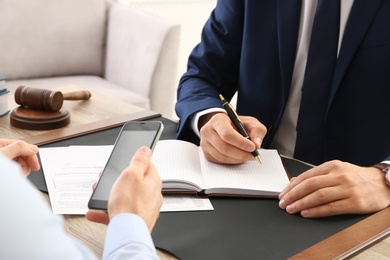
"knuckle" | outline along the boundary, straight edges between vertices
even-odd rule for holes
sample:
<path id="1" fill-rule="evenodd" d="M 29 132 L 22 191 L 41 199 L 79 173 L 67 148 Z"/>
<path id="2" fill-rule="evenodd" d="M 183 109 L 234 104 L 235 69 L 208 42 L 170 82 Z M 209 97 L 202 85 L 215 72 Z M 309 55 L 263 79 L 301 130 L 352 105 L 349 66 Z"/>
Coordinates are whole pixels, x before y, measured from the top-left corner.
<path id="1" fill-rule="evenodd" d="M 298 200 L 294 203 L 296 208 L 299 210 L 300 209 L 306 208 L 306 204 L 304 200 L 300 199 L 301 200 Z"/>
<path id="2" fill-rule="evenodd" d="M 150 162 L 149 158 L 146 156 L 139 156 L 138 159 L 139 163 L 140 163 L 145 167 L 149 166 Z"/>
<path id="3" fill-rule="evenodd" d="M 291 202 L 296 200 L 296 195 L 294 189 L 291 190 L 287 193 L 286 194 L 283 198 L 286 202 L 287 204 L 291 203 Z"/>
<path id="4" fill-rule="evenodd" d="M 203 149 L 204 151 L 207 146 L 208 142 L 203 138 L 201 138 L 200 141 L 200 147 L 202 147 L 202 151 Z"/>
<path id="5" fill-rule="evenodd" d="M 322 190 L 318 190 L 316 193 L 316 199 L 321 202 L 323 202 L 327 200 L 328 194 L 325 190 L 321 189 Z"/>
<path id="6" fill-rule="evenodd" d="M 210 135 L 210 133 L 211 129 L 206 125 L 202 127 L 201 127 L 199 132 L 200 132 L 201 137 L 204 137 L 202 136 L 206 137 Z"/>
<path id="7" fill-rule="evenodd" d="M 20 140 L 16 140 L 13 144 L 19 149 L 23 149 L 25 147 L 26 143 L 25 142 Z"/>
<path id="8" fill-rule="evenodd" d="M 339 160 L 331 160 L 333 161 L 329 161 L 325 163 L 329 169 L 332 169 L 333 171 L 337 171 L 342 169 L 344 164 L 345 164 L 345 163 Z"/>
<path id="9" fill-rule="evenodd" d="M 367 211 L 368 207 L 369 208 L 367 204 L 364 199 L 358 199 L 356 202 L 355 207 L 355 211 L 356 209 L 358 213 L 359 212 Z"/>
<path id="10" fill-rule="evenodd" d="M 333 215 L 338 213 L 339 211 L 338 203 L 335 201 L 328 203 L 328 209 L 331 213 Z"/>
<path id="11" fill-rule="evenodd" d="M 304 187 L 301 189 L 305 190 L 309 190 L 310 191 L 314 189 L 315 189 L 316 185 L 316 184 L 313 178 L 309 178 L 311 179 L 307 179 L 303 182 L 300 184 Z"/>
<path id="12" fill-rule="evenodd" d="M 339 177 L 342 183 L 350 183 L 355 181 L 355 179 L 353 175 L 354 174 L 341 174 Z"/>
<path id="13" fill-rule="evenodd" d="M 356 212 L 360 212 L 365 211 L 369 208 L 371 208 L 372 204 L 371 203 L 372 201 L 366 197 L 362 197 L 360 193 L 357 189 L 351 189 L 350 195 L 350 199 L 353 205 L 353 207 Z"/>
<path id="14" fill-rule="evenodd" d="M 262 131 L 266 133 L 268 130 L 266 126 L 262 124 L 261 127 Z"/>
<path id="15" fill-rule="evenodd" d="M 221 128 L 223 129 L 219 130 L 219 135 L 224 142 L 225 140 L 225 142 L 231 139 L 232 137 L 232 133 L 225 128 Z"/>
<path id="16" fill-rule="evenodd" d="M 217 162 L 217 159 L 210 155 L 212 154 L 209 153 L 204 153 L 205 158 L 209 161 L 213 162 Z"/>
<path id="17" fill-rule="evenodd" d="M 222 155 L 223 154 L 217 153 L 216 153 L 212 155 L 212 159 L 217 162 L 224 164 L 227 162 L 227 157 Z"/>

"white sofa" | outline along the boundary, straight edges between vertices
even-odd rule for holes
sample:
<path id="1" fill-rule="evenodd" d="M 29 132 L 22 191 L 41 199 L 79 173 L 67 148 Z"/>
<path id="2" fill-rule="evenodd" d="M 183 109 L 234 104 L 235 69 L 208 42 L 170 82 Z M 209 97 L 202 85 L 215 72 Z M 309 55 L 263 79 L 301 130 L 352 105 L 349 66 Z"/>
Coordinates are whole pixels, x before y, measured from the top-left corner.
<path id="1" fill-rule="evenodd" d="M 18 86 L 23 85 L 32 87 L 53 89 L 67 85 L 75 85 L 85 89 L 96 91 L 139 106 L 159 112 L 169 117 L 174 115 L 174 107 L 177 83 L 177 69 L 180 26 L 157 16 L 115 3 L 101 0 L 2 0 L 0 8 L 0 74 L 7 78 L 6 87 L 13 93 Z"/>

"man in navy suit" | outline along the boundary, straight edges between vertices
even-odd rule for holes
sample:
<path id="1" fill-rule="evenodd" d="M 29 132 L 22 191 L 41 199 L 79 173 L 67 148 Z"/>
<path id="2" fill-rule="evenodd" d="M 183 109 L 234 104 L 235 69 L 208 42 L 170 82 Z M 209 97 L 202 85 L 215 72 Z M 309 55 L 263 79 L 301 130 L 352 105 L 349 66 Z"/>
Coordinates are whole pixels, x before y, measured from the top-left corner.
<path id="1" fill-rule="evenodd" d="M 324 113 L 317 116 L 323 124 L 320 130 L 308 133 L 321 141 L 315 148 L 321 152 L 317 155 L 311 148 L 302 148 L 298 156 L 297 147 L 305 137 L 300 131 L 313 124 L 300 117 L 300 108 L 313 24 L 318 1 L 314 0 L 220 0 L 203 28 L 201 42 L 193 49 L 188 62 L 188 71 L 181 77 L 176 108 L 180 121 L 177 138 L 199 143 L 207 159 L 214 162 L 228 164 L 237 164 L 254 158 L 250 152 L 257 148 L 276 148 L 280 153 L 319 165 L 293 179 L 288 187 L 279 196 L 281 208 L 292 214 L 299 213 L 304 217 L 319 217 L 351 213 L 364 214 L 380 210 L 390 205 L 390 189 L 384 178 L 387 165 L 380 170 L 371 166 L 381 163 L 390 163 L 390 26 L 390 0 L 340 0 L 337 55 L 327 94 L 323 96 L 325 103 Z M 237 111 L 251 139 L 246 139 L 239 134 L 222 108 L 219 93 L 230 101 L 237 92 Z"/>

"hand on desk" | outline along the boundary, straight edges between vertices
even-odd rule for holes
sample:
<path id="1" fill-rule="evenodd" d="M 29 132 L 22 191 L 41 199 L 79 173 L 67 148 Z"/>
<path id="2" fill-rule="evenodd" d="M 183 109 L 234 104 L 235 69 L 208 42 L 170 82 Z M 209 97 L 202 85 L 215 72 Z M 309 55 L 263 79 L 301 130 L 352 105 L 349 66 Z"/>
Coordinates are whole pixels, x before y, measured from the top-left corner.
<path id="1" fill-rule="evenodd" d="M 362 167 L 339 161 L 330 161 L 314 168 L 292 179 L 290 184 L 279 196 L 280 201 L 279 206 L 291 214 L 299 213 L 305 218 L 313 218 L 344 214 L 363 214 L 375 212 L 385 208 L 390 205 L 390 188 L 385 184 L 384 175 L 379 169 L 371 167 Z M 253 160 L 251 153 L 255 146 L 254 142 L 244 138 L 237 132 L 228 116 L 223 113 L 211 113 L 203 116 L 199 119 L 200 137 L 200 144 L 207 159 L 215 163 L 234 164 L 242 163 L 248 160 Z M 243 123 L 252 140 L 257 140 L 256 147 L 261 146 L 261 139 L 266 135 L 266 128 L 255 118 L 241 116 Z"/>
<path id="2" fill-rule="evenodd" d="M 351 164 L 339 161 L 330 161 L 311 169 L 292 179 L 290 183 L 279 196 L 280 201 L 279 206 L 291 214 L 299 213 L 306 218 L 312 218 L 323 217 L 342 214 L 363 214 L 375 212 L 385 208 L 390 204 L 390 188 L 385 184 L 384 175 L 379 169 L 372 167 L 361 167 Z"/>
<path id="3" fill-rule="evenodd" d="M 250 141 L 244 137 L 235 129 L 233 124 L 227 114 L 220 112 L 203 115 L 199 120 L 200 138 L 200 145 L 206 158 L 210 161 L 217 163 L 228 164 L 238 164 L 250 160 L 255 160 L 251 152 L 258 148 L 260 148 L 262 139 L 263 139 L 267 131 L 264 125 L 261 124 L 256 118 L 247 116 L 241 116 L 240 118 L 245 129 L 248 133 L 251 139 Z"/>
<path id="4" fill-rule="evenodd" d="M 0 151 L 4 154 L 9 158 L 17 162 L 21 166 L 23 173 L 27 176 L 31 170 L 38 171 L 40 167 L 37 156 L 38 148 L 37 146 L 29 144 L 23 141 L 19 140 L 4 139 L 0 139 Z"/>
<path id="5" fill-rule="evenodd" d="M 155 167 L 151 161 L 151 150 L 146 147 L 141 147 L 134 155 L 128 167 L 123 171 L 114 184 L 111 191 L 108 203 L 108 212 L 93 210 L 89 210 L 86 214 L 86 218 L 91 221 L 99 223 L 108 224 L 110 220 L 120 213 L 131 213 L 139 215 L 146 223 L 150 231 L 151 232 L 158 218 L 163 199 L 161 191 L 162 189 L 162 183 L 158 173 Z"/>

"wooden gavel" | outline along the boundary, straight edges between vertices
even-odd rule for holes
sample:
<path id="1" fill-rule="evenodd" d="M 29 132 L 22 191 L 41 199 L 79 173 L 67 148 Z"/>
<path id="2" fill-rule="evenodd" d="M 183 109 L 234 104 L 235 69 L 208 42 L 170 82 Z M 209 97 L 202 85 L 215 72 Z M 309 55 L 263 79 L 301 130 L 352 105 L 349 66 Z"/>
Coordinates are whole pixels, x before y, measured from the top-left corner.
<path id="1" fill-rule="evenodd" d="M 20 105 L 36 109 L 54 112 L 58 111 L 61 109 L 64 100 L 87 100 L 91 97 L 91 93 L 88 91 L 76 91 L 67 93 L 63 93 L 59 91 L 53 91 L 45 89 L 32 88 L 23 86 L 19 86 L 15 92 L 15 102 Z"/>

